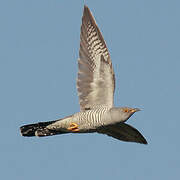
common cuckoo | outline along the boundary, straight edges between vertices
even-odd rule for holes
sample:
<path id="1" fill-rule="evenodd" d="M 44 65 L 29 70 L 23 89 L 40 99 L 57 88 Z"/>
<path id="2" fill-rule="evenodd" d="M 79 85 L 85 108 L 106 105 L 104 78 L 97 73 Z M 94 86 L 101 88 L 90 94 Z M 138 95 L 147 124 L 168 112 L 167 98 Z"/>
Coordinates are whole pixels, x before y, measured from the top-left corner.
<path id="1" fill-rule="evenodd" d="M 46 122 L 41 122 L 34 124 L 30 124 L 20 127 L 21 134 L 28 137 L 35 136 L 49 136 L 68 133 L 91 133 L 95 132 L 108 135 L 113 137 L 119 140 L 138 143 L 147 144 L 146 140 L 138 130 L 131 126 L 125 123 L 134 113 L 141 110 L 137 108 L 123 107 L 114 107 L 113 99 L 114 95 L 115 83 L 115 77 L 109 52 L 105 42 L 92 14 L 87 6 L 84 6 L 81 29 L 80 38 L 80 44 L 78 64 L 79 72 L 78 70 L 77 87 L 78 92 L 80 107 L 80 112 L 74 114 L 58 120 Z"/>

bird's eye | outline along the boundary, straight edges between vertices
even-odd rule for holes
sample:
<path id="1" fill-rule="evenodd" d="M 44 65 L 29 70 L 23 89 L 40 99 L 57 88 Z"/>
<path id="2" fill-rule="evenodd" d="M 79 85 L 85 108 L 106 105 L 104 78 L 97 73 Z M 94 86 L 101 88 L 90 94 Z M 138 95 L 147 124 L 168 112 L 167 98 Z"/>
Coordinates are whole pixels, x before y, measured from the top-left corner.
<path id="1" fill-rule="evenodd" d="M 126 108 L 125 107 L 124 112 L 128 113 L 126 112 L 128 112 L 130 111 Z"/>

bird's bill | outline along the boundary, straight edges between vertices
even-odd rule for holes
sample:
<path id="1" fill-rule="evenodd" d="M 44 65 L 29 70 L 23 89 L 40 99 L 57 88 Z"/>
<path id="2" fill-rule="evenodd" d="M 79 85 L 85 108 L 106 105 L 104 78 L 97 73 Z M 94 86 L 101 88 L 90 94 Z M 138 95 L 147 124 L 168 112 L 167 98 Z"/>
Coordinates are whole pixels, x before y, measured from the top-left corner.
<path id="1" fill-rule="evenodd" d="M 142 110 L 138 108 L 134 108 L 130 111 L 133 113 L 140 111 Z"/>

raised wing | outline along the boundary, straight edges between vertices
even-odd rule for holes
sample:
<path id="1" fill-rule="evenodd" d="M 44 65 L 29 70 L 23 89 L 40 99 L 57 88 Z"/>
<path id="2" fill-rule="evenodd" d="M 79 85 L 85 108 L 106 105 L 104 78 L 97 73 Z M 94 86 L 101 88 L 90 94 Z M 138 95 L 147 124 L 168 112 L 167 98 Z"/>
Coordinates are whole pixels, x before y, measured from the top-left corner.
<path id="1" fill-rule="evenodd" d="M 77 88 L 79 97 L 80 105 L 80 110 L 88 110 L 100 105 L 104 105 L 109 107 L 113 107 L 113 98 L 114 94 L 115 82 L 114 72 L 112 67 L 112 63 L 110 57 L 107 47 L 99 29 L 88 7 L 84 5 L 84 10 L 82 20 L 80 40 L 80 45 L 78 65 L 79 69 L 77 83 Z"/>

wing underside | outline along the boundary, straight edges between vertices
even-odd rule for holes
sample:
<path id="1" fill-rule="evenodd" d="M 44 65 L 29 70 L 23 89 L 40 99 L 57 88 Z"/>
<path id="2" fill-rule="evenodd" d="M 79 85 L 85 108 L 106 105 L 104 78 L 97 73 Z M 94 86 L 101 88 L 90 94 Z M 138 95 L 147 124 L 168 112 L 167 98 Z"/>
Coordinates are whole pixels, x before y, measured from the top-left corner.
<path id="1" fill-rule="evenodd" d="M 104 40 L 98 27 L 88 7 L 85 5 L 82 20 L 80 40 L 80 45 L 78 65 L 79 70 L 78 74 L 77 83 L 77 88 L 79 97 L 80 105 L 81 110 L 91 109 L 96 106 L 103 105 L 111 107 L 113 106 L 113 100 L 115 81 L 114 72 L 112 66 L 112 64 L 109 53 Z"/>
<path id="2" fill-rule="evenodd" d="M 131 126 L 125 123 L 117 123 L 119 124 L 110 125 L 99 129 L 97 132 L 108 135 L 109 136 L 113 137 L 119 140 L 130 142 L 135 142 L 143 144 L 147 144 L 147 142 L 145 138 L 143 136 L 138 130 Z"/>

